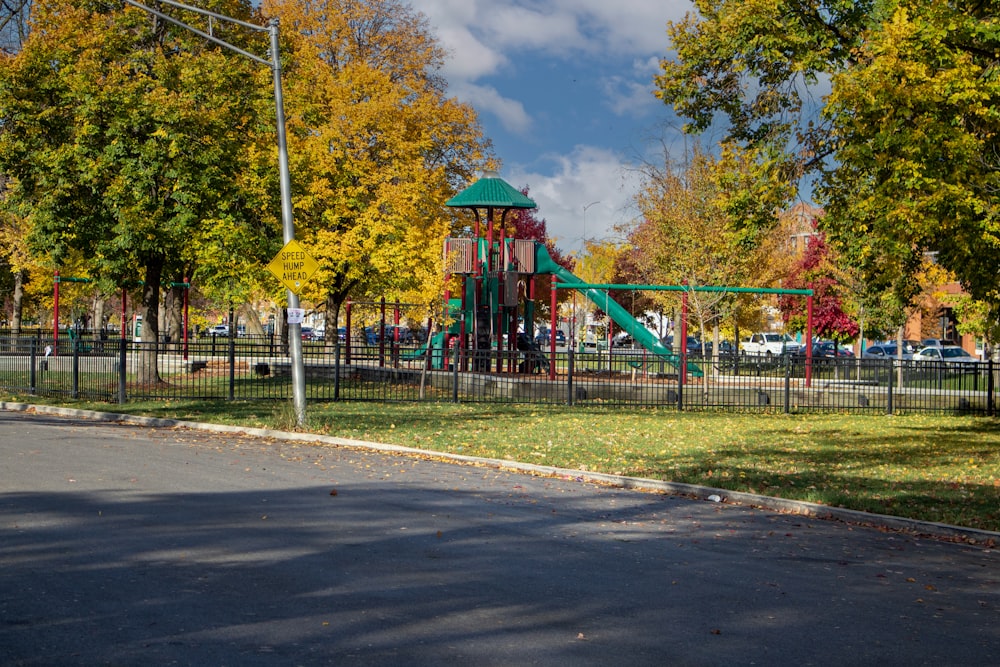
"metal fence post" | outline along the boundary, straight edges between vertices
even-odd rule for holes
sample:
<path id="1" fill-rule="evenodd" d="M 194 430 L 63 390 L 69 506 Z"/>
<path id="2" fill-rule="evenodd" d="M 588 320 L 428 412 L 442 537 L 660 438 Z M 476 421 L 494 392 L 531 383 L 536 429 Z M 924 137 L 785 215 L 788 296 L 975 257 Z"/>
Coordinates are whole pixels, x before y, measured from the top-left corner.
<path id="1" fill-rule="evenodd" d="M 574 351 L 571 344 L 568 349 L 567 364 L 567 388 L 568 392 L 567 405 L 573 406 L 574 402 L 574 389 L 573 385 L 574 371 Z"/>
<path id="2" fill-rule="evenodd" d="M 35 395 L 37 388 L 37 372 L 36 368 L 37 362 L 37 347 L 38 343 L 36 339 L 32 338 L 30 348 L 29 384 L 29 391 L 31 395 Z"/>
<path id="3" fill-rule="evenodd" d="M 459 403 L 459 372 L 458 374 L 459 366 L 459 357 L 460 347 L 457 343 L 453 348 L 452 362 L 453 376 L 453 403 Z"/>
<path id="4" fill-rule="evenodd" d="M 339 400 L 340 392 L 340 372 L 341 350 L 339 339 L 339 334 L 334 344 L 334 401 Z"/>
<path id="5" fill-rule="evenodd" d="M 229 382 L 228 385 L 228 400 L 235 400 L 235 323 L 232 316 L 232 309 L 230 309 L 230 327 L 228 341 Z"/>
<path id="6" fill-rule="evenodd" d="M 792 363 L 791 354 L 786 353 L 785 356 L 784 398 L 783 410 L 785 414 L 790 414 L 790 382 Z M 805 370 L 805 374 L 808 379 L 810 373 L 810 367 L 811 358 L 807 358 L 803 361 L 806 365 Z"/>
<path id="7" fill-rule="evenodd" d="M 987 363 L 988 370 L 987 381 L 987 416 L 995 416 L 994 395 L 994 368 L 993 359 L 991 355 Z"/>
<path id="8" fill-rule="evenodd" d="M 118 403 L 123 405 L 126 401 L 127 360 L 127 339 L 123 337 L 119 339 L 119 374 Z"/>
<path id="9" fill-rule="evenodd" d="M 678 411 L 683 411 L 683 398 L 684 374 L 680 366 L 678 364 L 677 369 L 677 407 Z M 685 363 L 684 357 L 679 357 L 680 363 Z"/>
<path id="10" fill-rule="evenodd" d="M 73 338 L 72 343 L 72 399 L 79 399 L 79 362 L 80 340 L 79 336 Z"/>
<path id="11" fill-rule="evenodd" d="M 888 370 L 887 403 L 887 415 L 893 415 L 893 390 L 894 384 L 893 380 L 895 372 L 895 363 L 892 359 L 888 359 Z"/>

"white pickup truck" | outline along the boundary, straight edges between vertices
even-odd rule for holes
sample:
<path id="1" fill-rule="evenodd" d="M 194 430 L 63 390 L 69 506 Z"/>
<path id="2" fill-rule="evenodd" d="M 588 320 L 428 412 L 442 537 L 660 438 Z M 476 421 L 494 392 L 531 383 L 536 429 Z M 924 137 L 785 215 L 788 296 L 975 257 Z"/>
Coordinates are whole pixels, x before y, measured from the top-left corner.
<path id="1" fill-rule="evenodd" d="M 788 334 L 772 333 L 756 333 L 740 342 L 740 353 L 771 356 L 785 354 L 793 354 L 799 351 L 801 346 Z"/>

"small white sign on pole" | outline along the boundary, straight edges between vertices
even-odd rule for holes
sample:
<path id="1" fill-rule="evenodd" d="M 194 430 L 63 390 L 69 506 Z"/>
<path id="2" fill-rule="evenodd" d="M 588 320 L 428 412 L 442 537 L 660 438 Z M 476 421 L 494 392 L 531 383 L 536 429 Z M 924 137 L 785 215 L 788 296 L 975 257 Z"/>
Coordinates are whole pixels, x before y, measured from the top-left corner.
<path id="1" fill-rule="evenodd" d="M 304 314 L 305 310 L 301 308 L 287 308 L 288 320 L 288 324 L 301 324 L 304 319 Z"/>

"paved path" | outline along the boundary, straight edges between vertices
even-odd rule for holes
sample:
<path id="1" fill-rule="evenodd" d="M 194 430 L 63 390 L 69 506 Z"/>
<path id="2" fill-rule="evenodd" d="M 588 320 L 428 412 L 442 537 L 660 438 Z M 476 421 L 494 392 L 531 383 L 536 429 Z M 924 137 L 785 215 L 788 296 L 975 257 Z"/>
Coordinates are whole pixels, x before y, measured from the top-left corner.
<path id="1" fill-rule="evenodd" d="M 0 412 L 0 665 L 234 665 L 965 665 L 1000 661 L 1000 563 L 991 549 L 737 507 L 423 459 L 183 430 L 98 423 L 60 417 Z"/>

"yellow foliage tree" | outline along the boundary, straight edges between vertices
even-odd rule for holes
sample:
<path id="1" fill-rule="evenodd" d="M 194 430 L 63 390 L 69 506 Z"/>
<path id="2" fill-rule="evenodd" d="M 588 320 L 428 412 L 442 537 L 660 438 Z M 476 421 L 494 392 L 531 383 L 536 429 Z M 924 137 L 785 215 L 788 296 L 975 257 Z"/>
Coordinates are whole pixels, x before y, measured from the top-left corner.
<path id="1" fill-rule="evenodd" d="M 289 141 L 297 235 L 322 267 L 303 291 L 303 298 L 325 305 L 329 327 L 337 324 L 340 308 L 349 296 L 356 300 L 381 296 L 428 303 L 443 288 L 442 242 L 452 228 L 454 219 L 443 203 L 487 164 L 488 147 L 471 108 L 446 97 L 444 83 L 438 74 L 443 57 L 422 16 L 396 0 L 330 1 L 272 0 L 263 4 L 263 11 L 295 29 L 286 34 L 292 61 L 286 77 Z"/>

